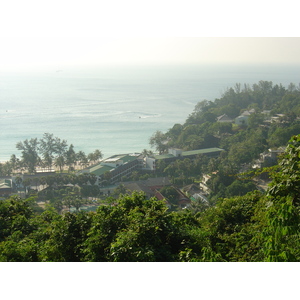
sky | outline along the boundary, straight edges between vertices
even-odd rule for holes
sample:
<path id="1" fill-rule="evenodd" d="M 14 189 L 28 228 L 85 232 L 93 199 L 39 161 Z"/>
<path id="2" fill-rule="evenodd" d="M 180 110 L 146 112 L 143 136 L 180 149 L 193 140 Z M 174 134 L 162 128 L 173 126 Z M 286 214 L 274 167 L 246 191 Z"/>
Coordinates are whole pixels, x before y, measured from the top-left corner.
<path id="1" fill-rule="evenodd" d="M 104 37 L 71 37 L 67 38 L 59 37 L 45 37 L 35 38 L 14 37 L 6 39 L 5 45 L 1 47 L 0 65 L 2 70 L 31 70 L 47 68 L 60 69 L 72 66 L 138 65 L 185 64 L 196 64 L 261 63 L 300 64 L 300 38 L 270 38 L 216 37 L 162 37 L 158 38 L 148 37 L 116 37 L 112 38 Z"/>
<path id="2" fill-rule="evenodd" d="M 287 0 L 284 7 L 275 5 L 270 1 L 253 1 L 242 8 L 241 2 L 230 0 L 225 2 L 212 0 L 208 2 L 195 0 L 176 1 L 152 0 L 151 2 L 131 0 L 125 1 L 116 0 L 104 1 L 87 0 L 83 1 L 72 1 L 64 0 L 42 1 L 30 0 L 26 1 L 12 0 L 2 5 L 0 15 L 0 24 L 1 28 L 0 71 L 24 71 L 46 69 L 60 69 L 71 66 L 77 66 L 183 64 L 271 63 L 292 64 L 300 64 L 300 40 L 296 22 L 296 9 L 290 9 L 295 2 Z M 288 18 L 283 18 L 285 6 L 289 13 Z"/>

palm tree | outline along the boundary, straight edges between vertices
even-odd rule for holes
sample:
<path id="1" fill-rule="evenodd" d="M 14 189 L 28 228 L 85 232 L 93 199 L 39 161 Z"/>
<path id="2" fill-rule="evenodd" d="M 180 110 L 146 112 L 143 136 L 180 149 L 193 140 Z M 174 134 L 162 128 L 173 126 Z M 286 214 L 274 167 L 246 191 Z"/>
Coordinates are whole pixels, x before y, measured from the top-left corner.
<path id="1" fill-rule="evenodd" d="M 55 159 L 55 164 L 58 168 L 59 167 L 61 173 L 63 172 L 63 168 L 65 164 L 65 160 L 63 156 L 60 156 Z"/>
<path id="2" fill-rule="evenodd" d="M 70 171 L 74 169 L 74 166 L 76 162 L 76 153 L 75 153 L 73 144 L 71 144 L 68 151 L 66 151 L 66 164 L 69 168 L 69 172 Z"/>
<path id="3" fill-rule="evenodd" d="M 93 154 L 94 154 L 94 159 L 96 162 L 100 162 L 99 161 L 103 156 L 101 151 L 97 149 L 96 149 Z"/>
<path id="4" fill-rule="evenodd" d="M 88 160 L 86 155 L 83 151 L 79 151 L 76 156 L 76 159 L 80 164 L 82 168 L 88 164 Z"/>
<path id="5" fill-rule="evenodd" d="M 102 158 L 102 154 L 101 151 L 97 149 L 98 150 L 96 150 L 92 153 L 88 154 L 87 158 L 90 164 L 91 163 L 95 163 L 93 164 L 100 162 L 98 161 Z"/>
<path id="6" fill-rule="evenodd" d="M 15 154 L 12 154 L 9 162 L 13 172 L 14 171 L 19 167 L 20 162 L 18 158 L 17 158 Z"/>
<path id="7" fill-rule="evenodd" d="M 98 150 L 96 150 L 92 153 L 88 154 L 87 158 L 90 163 L 93 162 L 94 164 L 98 162 L 100 162 L 98 161 L 102 158 L 102 154 L 101 151 L 97 149 Z"/>
<path id="8" fill-rule="evenodd" d="M 36 168 L 40 163 L 40 158 L 38 152 L 38 146 L 39 142 L 38 142 L 37 138 L 33 138 L 29 140 L 27 139 L 23 142 L 18 142 L 16 146 L 18 150 L 22 150 L 22 164 L 28 169 L 29 173 L 35 173 L 36 169 Z"/>

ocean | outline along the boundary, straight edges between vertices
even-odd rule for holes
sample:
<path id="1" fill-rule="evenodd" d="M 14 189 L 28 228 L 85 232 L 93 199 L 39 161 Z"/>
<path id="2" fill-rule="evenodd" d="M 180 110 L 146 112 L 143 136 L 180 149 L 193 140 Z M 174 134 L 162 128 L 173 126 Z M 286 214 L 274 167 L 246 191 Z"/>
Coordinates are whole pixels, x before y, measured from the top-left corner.
<path id="1" fill-rule="evenodd" d="M 112 155 L 117 154 L 140 152 L 144 149 L 150 150 L 149 139 L 154 132 L 158 130 L 165 132 L 176 123 L 183 123 L 199 101 L 220 98 L 223 92 L 237 83 L 252 85 L 260 80 L 272 81 L 274 85 L 281 82 L 286 88 L 291 81 L 297 85 L 300 81 L 300 70 L 299 66 L 268 65 L 264 66 L 246 65 L 199 65 L 195 66 L 156 66 L 73 68 L 68 67 L 61 70 L 50 70 L 37 72 L 9 73 L 0 73 L 0 161 L 7 161 L 13 153 L 18 157 L 22 155 L 16 148 L 17 142 L 32 138 L 42 138 L 44 133 L 51 133 L 75 146 L 75 151 L 83 151 L 87 154 L 98 148 L 106 158 Z"/>

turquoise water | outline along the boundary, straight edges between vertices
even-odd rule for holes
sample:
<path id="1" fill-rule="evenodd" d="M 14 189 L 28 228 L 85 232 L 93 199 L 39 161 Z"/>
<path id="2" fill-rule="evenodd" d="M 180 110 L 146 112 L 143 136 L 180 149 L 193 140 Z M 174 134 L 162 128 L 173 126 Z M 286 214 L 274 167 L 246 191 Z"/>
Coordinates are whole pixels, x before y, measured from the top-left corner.
<path id="1" fill-rule="evenodd" d="M 20 153 L 15 146 L 17 142 L 36 137 L 41 138 L 45 132 L 49 132 L 74 145 L 76 151 L 82 150 L 87 154 L 97 149 L 101 150 L 105 157 L 121 153 L 139 152 L 146 148 L 150 150 L 149 138 L 157 130 L 166 131 L 176 123 L 183 123 L 191 112 L 198 101 L 219 99 L 224 91 L 238 82 L 252 84 L 262 80 L 273 81 L 274 84 L 281 83 L 285 86 L 292 82 L 298 85 L 300 81 L 299 67 L 277 66 L 207 66 L 166 66 L 113 68 L 99 69 L 68 69 L 57 72 L 56 70 L 42 73 L 21 73 L 17 74 L 7 73 L 0 73 L 0 161 L 5 161 L 14 153 L 19 157 Z"/>

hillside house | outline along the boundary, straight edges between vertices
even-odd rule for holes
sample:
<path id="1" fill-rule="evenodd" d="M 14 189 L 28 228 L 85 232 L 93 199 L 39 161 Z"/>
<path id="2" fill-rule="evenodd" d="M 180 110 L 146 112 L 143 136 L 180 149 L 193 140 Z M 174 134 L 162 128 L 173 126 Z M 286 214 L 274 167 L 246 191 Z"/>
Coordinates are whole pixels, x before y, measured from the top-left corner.
<path id="1" fill-rule="evenodd" d="M 176 189 L 176 190 L 178 194 L 178 202 L 177 202 L 179 207 L 182 209 L 186 208 L 187 207 L 191 204 L 191 199 L 187 196 L 182 191 L 178 189 Z"/>
<path id="2" fill-rule="evenodd" d="M 225 114 L 224 114 L 220 116 L 219 117 L 218 116 L 216 120 L 217 122 L 226 123 L 232 123 L 235 121 L 229 117 Z"/>
<path id="3" fill-rule="evenodd" d="M 271 117 L 271 122 L 274 123 L 281 123 L 282 118 L 286 115 L 283 114 L 277 114 Z"/>
<path id="4" fill-rule="evenodd" d="M 208 202 L 207 195 L 208 194 L 204 192 L 202 188 L 196 186 L 195 184 L 191 184 L 191 185 L 186 186 L 182 188 L 182 191 L 193 201 L 200 200 L 203 202 L 209 203 Z"/>
<path id="5" fill-rule="evenodd" d="M 256 168 L 261 168 L 265 162 L 269 162 L 271 164 L 276 164 L 277 162 L 278 156 L 284 153 L 285 152 L 285 148 L 284 147 L 280 147 L 276 149 L 268 149 L 268 152 L 261 153 L 259 159 L 255 161 L 254 165 L 251 167 Z"/>
<path id="6" fill-rule="evenodd" d="M 241 115 L 236 118 L 235 119 L 235 124 L 239 125 L 240 126 L 247 126 L 248 124 L 248 120 L 251 114 L 255 113 L 255 110 L 253 109 L 249 110 L 244 111 Z"/>

